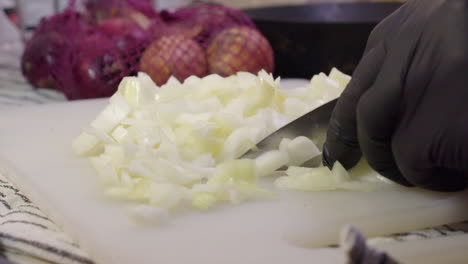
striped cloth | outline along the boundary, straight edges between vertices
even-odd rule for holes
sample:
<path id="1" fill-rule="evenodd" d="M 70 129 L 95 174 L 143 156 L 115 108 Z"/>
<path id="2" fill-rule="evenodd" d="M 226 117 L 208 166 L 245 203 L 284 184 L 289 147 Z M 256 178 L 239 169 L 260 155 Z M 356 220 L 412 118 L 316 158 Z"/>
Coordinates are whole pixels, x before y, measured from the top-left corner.
<path id="1" fill-rule="evenodd" d="M 10 56 L 0 53 L 0 111 L 3 109 L 17 106 L 55 102 L 66 100 L 63 94 L 53 90 L 47 89 L 32 89 L 23 76 L 19 68 L 19 59 L 15 56 Z"/>
<path id="2" fill-rule="evenodd" d="M 61 231 L 59 227 L 52 221 L 35 205 L 1 174 L 0 177 L 0 250 L 1 254 L 16 263 L 40 263 L 75 264 L 92 264 L 93 262 L 88 257 L 68 235 Z"/>

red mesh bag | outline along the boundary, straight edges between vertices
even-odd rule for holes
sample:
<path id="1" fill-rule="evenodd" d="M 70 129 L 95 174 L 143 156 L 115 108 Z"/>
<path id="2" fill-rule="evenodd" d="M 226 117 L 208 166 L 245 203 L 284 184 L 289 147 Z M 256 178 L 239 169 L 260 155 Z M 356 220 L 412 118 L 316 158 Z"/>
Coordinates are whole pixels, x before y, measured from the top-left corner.
<path id="1" fill-rule="evenodd" d="M 83 12 L 79 12 L 75 1 L 71 1 L 69 7 L 61 13 L 48 19 L 42 20 L 39 27 L 47 30 L 37 30 L 31 40 L 32 41 L 50 32 L 58 32 L 65 40 L 64 45 L 53 52 L 57 55 L 53 65 L 48 70 L 54 81 L 57 89 L 61 90 L 69 100 L 105 97 L 112 95 L 116 90 L 121 79 L 125 76 L 137 74 L 139 59 L 146 46 L 150 44 L 151 34 L 148 28 L 153 18 L 144 17 L 149 21 L 144 24 L 130 16 L 114 16 L 99 20 L 90 16 L 91 11 L 87 9 Z M 92 12 L 97 12 L 102 9 L 93 9 Z"/>
<path id="2" fill-rule="evenodd" d="M 58 84 L 53 72 L 62 56 L 64 49 L 70 45 L 69 33 L 71 28 L 77 33 L 85 31 L 89 29 L 89 25 L 85 22 L 80 14 L 71 10 L 67 10 L 60 14 L 49 18 L 42 19 L 33 35 L 26 44 L 21 60 L 21 67 L 23 74 L 34 87 L 43 88 L 58 88 Z"/>
<path id="3" fill-rule="evenodd" d="M 251 19 L 242 11 L 219 5 L 207 4 L 182 8 L 173 12 L 165 11 L 159 12 L 152 7 L 152 0 L 71 0 L 67 9 L 61 13 L 42 20 L 26 48 L 22 58 L 23 72 L 27 79 L 36 87 L 54 88 L 63 92 L 69 100 L 111 96 L 116 91 L 119 83 L 123 77 L 136 74 L 140 71 L 147 72 L 158 85 L 164 84 L 171 75 L 182 81 L 190 75 L 203 76 L 212 72 L 227 75 L 227 71 L 212 71 L 208 69 L 227 68 L 233 73 L 239 70 L 246 70 L 255 73 L 261 69 L 272 70 L 272 54 L 268 42 L 263 40 Z M 237 47 L 222 47 L 224 41 L 215 41 L 217 35 L 231 28 L 240 26 L 248 30 L 248 34 L 242 33 L 245 41 L 252 42 L 247 48 L 237 43 Z M 230 61 L 230 56 L 219 53 L 229 52 L 233 55 L 244 52 L 238 48 L 243 49 L 255 60 Z M 217 43 L 211 53 L 207 57 L 207 51 L 212 43 Z M 228 65 L 220 67 L 216 60 L 220 60 Z M 267 62 L 262 64 L 259 60 Z"/>
<path id="4" fill-rule="evenodd" d="M 262 69 L 272 73 L 274 67 L 273 52 L 272 48 L 267 40 L 257 30 L 243 26 L 235 26 L 222 31 L 211 41 L 206 52 L 209 65 L 209 71 L 223 76 L 228 76 L 234 74 L 239 71 L 243 71 L 255 73 Z"/>
<path id="5" fill-rule="evenodd" d="M 80 41 L 75 40 L 73 45 L 69 45 L 64 49 L 56 68 L 52 70 L 61 90 L 69 99 L 81 99 L 102 97 L 106 97 L 115 93 L 118 84 L 123 76 L 130 75 L 130 70 L 120 49 L 113 41 L 104 34 L 98 31 L 90 30 L 81 35 Z"/>
<path id="6" fill-rule="evenodd" d="M 247 14 L 239 10 L 216 4 L 205 4 L 197 6 L 181 8 L 174 12 L 162 11 L 161 14 L 161 18 L 167 25 L 167 30 L 181 33 L 196 40 L 203 48 L 207 48 L 212 39 L 222 30 L 235 26 L 244 26 L 252 28 L 256 28 L 256 26 Z"/>
<path id="7" fill-rule="evenodd" d="M 147 47 L 142 56 L 139 70 L 148 74 L 156 84 L 161 85 L 165 83 L 172 75 L 179 80 L 183 80 L 192 75 L 203 77 L 207 72 L 207 63 L 205 53 L 198 43 L 192 39 L 180 34 L 173 34 L 169 35 L 166 35 L 159 38 Z"/>
<path id="8" fill-rule="evenodd" d="M 162 45 L 157 49 L 147 49 L 143 55 L 140 66 L 140 70 L 147 72 L 158 85 L 164 83 L 171 74 L 182 81 L 187 76 L 194 75 L 201 76 L 203 72 L 210 73 L 215 73 L 225 76 L 241 71 L 248 71 L 255 73 L 262 69 L 273 71 L 273 52 L 267 40 L 261 35 L 248 15 L 239 10 L 216 4 L 204 4 L 179 9 L 174 12 L 164 11 L 160 13 L 161 25 L 153 28 L 155 38 L 165 38 L 166 45 Z M 234 27 L 242 27 L 242 32 L 248 34 L 241 34 L 241 39 L 247 43 L 230 43 L 222 41 L 217 42 L 211 56 L 206 56 L 207 60 L 201 60 L 199 54 L 200 49 L 207 52 L 217 36 Z M 181 45 L 183 52 L 176 52 L 169 46 Z M 199 46 L 189 43 L 184 38 L 194 39 Z M 171 39 L 166 38 L 169 34 L 178 36 Z M 241 58 L 248 58 L 243 60 L 235 57 L 241 53 Z M 219 47 L 226 43 L 228 47 Z M 162 66 L 161 61 L 168 62 Z M 208 63 L 208 71 L 204 70 Z M 179 44 L 186 41 L 184 45 Z M 184 48 L 190 46 L 190 49 Z"/>
<path id="9" fill-rule="evenodd" d="M 93 20 L 100 21 L 109 18 L 116 17 L 135 16 L 139 16 L 143 15 L 150 19 L 158 16 L 158 12 L 154 8 L 151 0 L 84 0 L 85 14 Z"/>

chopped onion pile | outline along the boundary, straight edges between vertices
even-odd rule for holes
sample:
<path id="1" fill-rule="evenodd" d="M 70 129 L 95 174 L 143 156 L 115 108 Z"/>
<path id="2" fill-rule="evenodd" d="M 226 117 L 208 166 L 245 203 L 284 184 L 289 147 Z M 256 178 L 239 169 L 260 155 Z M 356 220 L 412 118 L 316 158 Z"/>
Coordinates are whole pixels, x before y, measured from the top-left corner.
<path id="1" fill-rule="evenodd" d="M 322 73 L 313 77 L 309 85 L 292 89 L 280 89 L 280 80 L 263 71 L 255 75 L 244 72 L 225 78 L 213 74 L 202 78 L 191 76 L 182 83 L 173 78 L 159 88 L 146 74 L 141 73 L 136 77 L 124 77 L 117 92 L 110 98 L 110 102 L 73 142 L 73 149 L 77 154 L 88 157 L 106 187 L 106 193 L 113 197 L 137 202 L 143 205 L 132 211 L 145 211 L 147 206 L 159 208 L 153 213 L 146 212 L 146 219 L 150 215 L 162 215 L 160 209 L 167 210 L 187 204 L 200 209 L 207 209 L 221 202 L 238 203 L 250 198 L 271 196 L 272 192 L 257 185 L 258 177 L 269 175 L 282 166 L 299 166 L 305 161 L 321 153 L 310 139 L 303 137 L 282 140 L 279 150 L 268 152 L 254 160 L 238 158 L 247 151 L 255 148 L 256 143 L 288 122 L 325 103 L 338 97 L 351 78 L 333 68 L 329 76 Z M 277 179 L 278 187 L 306 190 L 329 190 L 338 188 L 353 189 L 349 176 L 341 166 L 330 172 L 326 168 L 312 169 L 290 167 L 287 171 L 287 176 Z"/>

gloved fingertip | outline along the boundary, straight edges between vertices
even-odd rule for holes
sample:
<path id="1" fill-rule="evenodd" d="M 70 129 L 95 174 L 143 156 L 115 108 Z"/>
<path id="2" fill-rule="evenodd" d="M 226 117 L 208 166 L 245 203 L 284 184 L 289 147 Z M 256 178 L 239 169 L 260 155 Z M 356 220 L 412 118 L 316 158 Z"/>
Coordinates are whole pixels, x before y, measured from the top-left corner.
<path id="1" fill-rule="evenodd" d="M 342 143 L 334 139 L 327 138 L 327 142 L 324 145 L 322 155 L 322 163 L 331 169 L 336 161 L 339 161 L 344 168 L 348 170 L 354 167 L 358 163 L 362 156 L 361 150 L 357 147 L 352 147 Z"/>
<path id="2" fill-rule="evenodd" d="M 329 156 L 328 153 L 324 147 L 324 149 L 322 155 L 322 163 L 323 165 L 329 167 L 327 168 L 332 169 L 333 165 L 335 161 L 331 161 Z"/>

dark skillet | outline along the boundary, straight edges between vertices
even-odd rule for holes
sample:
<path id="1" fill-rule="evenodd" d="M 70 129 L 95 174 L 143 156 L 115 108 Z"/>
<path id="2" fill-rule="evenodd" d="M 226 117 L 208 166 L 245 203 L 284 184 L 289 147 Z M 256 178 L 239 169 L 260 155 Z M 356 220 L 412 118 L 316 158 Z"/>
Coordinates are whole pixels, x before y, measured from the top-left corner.
<path id="1" fill-rule="evenodd" d="M 309 78 L 314 74 L 321 72 L 328 72 L 333 66 L 351 75 L 362 55 L 368 36 L 375 25 L 399 7 L 402 3 L 394 2 L 380 2 L 378 3 L 321 3 L 292 6 L 281 6 L 251 9 L 244 10 L 254 21 L 260 30 L 271 43 L 275 53 L 275 74 L 284 77 L 300 77 Z"/>

